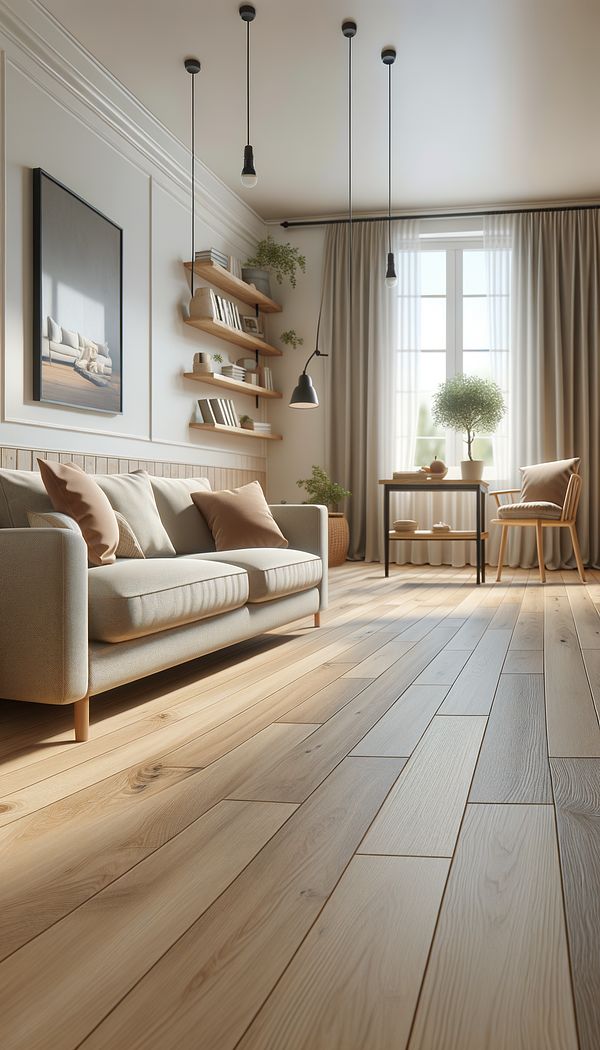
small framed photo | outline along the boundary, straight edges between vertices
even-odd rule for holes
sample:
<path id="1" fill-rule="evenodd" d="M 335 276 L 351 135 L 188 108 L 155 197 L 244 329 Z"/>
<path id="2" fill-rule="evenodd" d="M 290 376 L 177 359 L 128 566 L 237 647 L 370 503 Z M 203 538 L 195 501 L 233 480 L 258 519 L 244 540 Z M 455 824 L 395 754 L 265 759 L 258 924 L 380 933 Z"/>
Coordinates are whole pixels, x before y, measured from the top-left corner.
<path id="1" fill-rule="evenodd" d="M 264 337 L 260 325 L 259 317 L 244 315 L 241 318 L 243 329 L 247 334 L 253 335 L 259 338 Z"/>

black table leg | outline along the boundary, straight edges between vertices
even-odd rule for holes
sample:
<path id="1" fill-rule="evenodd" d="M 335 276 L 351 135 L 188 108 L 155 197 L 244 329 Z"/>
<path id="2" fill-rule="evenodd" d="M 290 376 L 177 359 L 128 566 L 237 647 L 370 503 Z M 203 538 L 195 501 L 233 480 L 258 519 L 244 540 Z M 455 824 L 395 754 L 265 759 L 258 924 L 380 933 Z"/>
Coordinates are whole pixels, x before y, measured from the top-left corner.
<path id="1" fill-rule="evenodd" d="M 481 525 L 482 533 L 485 533 L 486 529 L 486 493 L 483 489 L 480 496 L 481 500 Z M 486 544 L 485 539 L 482 539 L 481 543 L 482 559 L 481 557 L 482 582 L 485 583 L 486 579 Z"/>
<path id="2" fill-rule="evenodd" d="M 479 586 L 481 582 L 481 507 L 480 492 L 478 488 L 476 491 L 476 551 L 477 571 L 476 582 Z"/>
<path id="3" fill-rule="evenodd" d="M 384 485 L 383 487 L 384 491 L 384 551 L 385 577 L 389 577 L 389 506 L 390 494 L 388 486 Z"/>

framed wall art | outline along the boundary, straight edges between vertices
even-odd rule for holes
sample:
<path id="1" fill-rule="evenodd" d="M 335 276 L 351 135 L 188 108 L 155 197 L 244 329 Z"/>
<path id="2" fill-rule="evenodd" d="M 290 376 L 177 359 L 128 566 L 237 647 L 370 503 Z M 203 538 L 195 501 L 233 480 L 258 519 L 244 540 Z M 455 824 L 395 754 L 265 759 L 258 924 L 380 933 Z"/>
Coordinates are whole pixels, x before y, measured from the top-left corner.
<path id="1" fill-rule="evenodd" d="M 101 413 L 118 414 L 122 412 L 122 265 L 123 233 L 120 227 L 38 167 L 33 170 L 33 400 Z"/>

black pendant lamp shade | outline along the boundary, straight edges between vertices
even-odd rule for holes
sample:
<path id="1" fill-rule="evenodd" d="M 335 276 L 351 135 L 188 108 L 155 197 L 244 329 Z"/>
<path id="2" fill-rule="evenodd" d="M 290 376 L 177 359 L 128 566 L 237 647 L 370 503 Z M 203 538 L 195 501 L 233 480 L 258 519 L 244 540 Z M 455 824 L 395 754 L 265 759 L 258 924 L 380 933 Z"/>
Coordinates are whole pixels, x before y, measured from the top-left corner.
<path id="1" fill-rule="evenodd" d="M 396 57 L 396 50 L 390 47 L 382 48 L 381 57 L 382 61 L 388 68 L 388 248 L 385 281 L 386 286 L 391 288 L 397 284 L 394 255 L 391 244 L 391 196 L 392 174 L 392 82 L 391 74 Z"/>
<path id="2" fill-rule="evenodd" d="M 247 141 L 244 150 L 243 168 L 241 174 L 241 181 L 244 186 L 250 188 L 256 185 L 257 177 L 254 162 L 253 148 L 250 142 L 250 24 L 256 16 L 256 10 L 254 6 L 249 4 L 242 4 L 239 8 L 240 17 L 246 24 L 246 137 Z"/>
<path id="3" fill-rule="evenodd" d="M 309 357 L 299 378 L 298 383 L 293 392 L 289 404 L 289 408 L 302 409 L 318 408 L 319 404 L 317 393 L 313 385 L 311 377 L 306 372 L 308 365 L 314 356 L 319 356 L 328 357 L 317 348 Z"/>
<path id="4" fill-rule="evenodd" d="M 194 273 L 195 251 L 195 76 L 200 72 L 201 64 L 197 58 L 189 57 L 184 60 L 184 67 L 191 78 L 191 128 L 190 151 L 191 179 L 191 256 L 190 285 L 191 296 L 194 296 Z"/>

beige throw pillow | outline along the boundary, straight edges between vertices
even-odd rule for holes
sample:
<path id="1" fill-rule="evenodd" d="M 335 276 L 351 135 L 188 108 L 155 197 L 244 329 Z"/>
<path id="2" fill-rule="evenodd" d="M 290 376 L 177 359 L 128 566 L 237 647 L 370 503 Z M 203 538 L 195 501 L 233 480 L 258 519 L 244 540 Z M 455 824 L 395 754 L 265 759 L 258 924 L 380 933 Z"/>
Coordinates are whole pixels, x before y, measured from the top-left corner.
<path id="1" fill-rule="evenodd" d="M 62 464 L 38 459 L 40 473 L 54 509 L 74 519 L 79 526 L 88 549 L 88 558 L 91 564 L 98 566 L 114 562 L 119 540 L 119 530 L 116 516 L 107 497 L 92 478 L 74 464 Z"/>
<path id="2" fill-rule="evenodd" d="M 217 551 L 265 547 L 284 548 L 288 546 L 288 542 L 279 529 L 266 502 L 262 489 L 258 480 L 232 490 L 224 490 L 216 492 L 196 491 L 191 493 L 191 498 L 204 518 L 212 534 Z"/>
<path id="3" fill-rule="evenodd" d="M 114 511 L 122 514 L 131 528 L 146 558 L 155 558 L 174 557 L 176 552 L 162 523 L 148 475 L 142 472 L 123 474 L 97 475 L 95 480 L 105 494 Z"/>
<path id="4" fill-rule="evenodd" d="M 520 502 L 535 502 L 539 501 L 552 503 L 562 507 L 565 499 L 567 488 L 571 474 L 579 472 L 580 458 L 562 460 L 522 467 L 522 486 Z"/>
<path id="5" fill-rule="evenodd" d="M 123 515 L 119 512 L 115 512 L 119 529 L 119 542 L 116 553 L 116 558 L 139 559 L 145 559 L 145 555 L 141 547 L 133 530 Z"/>

